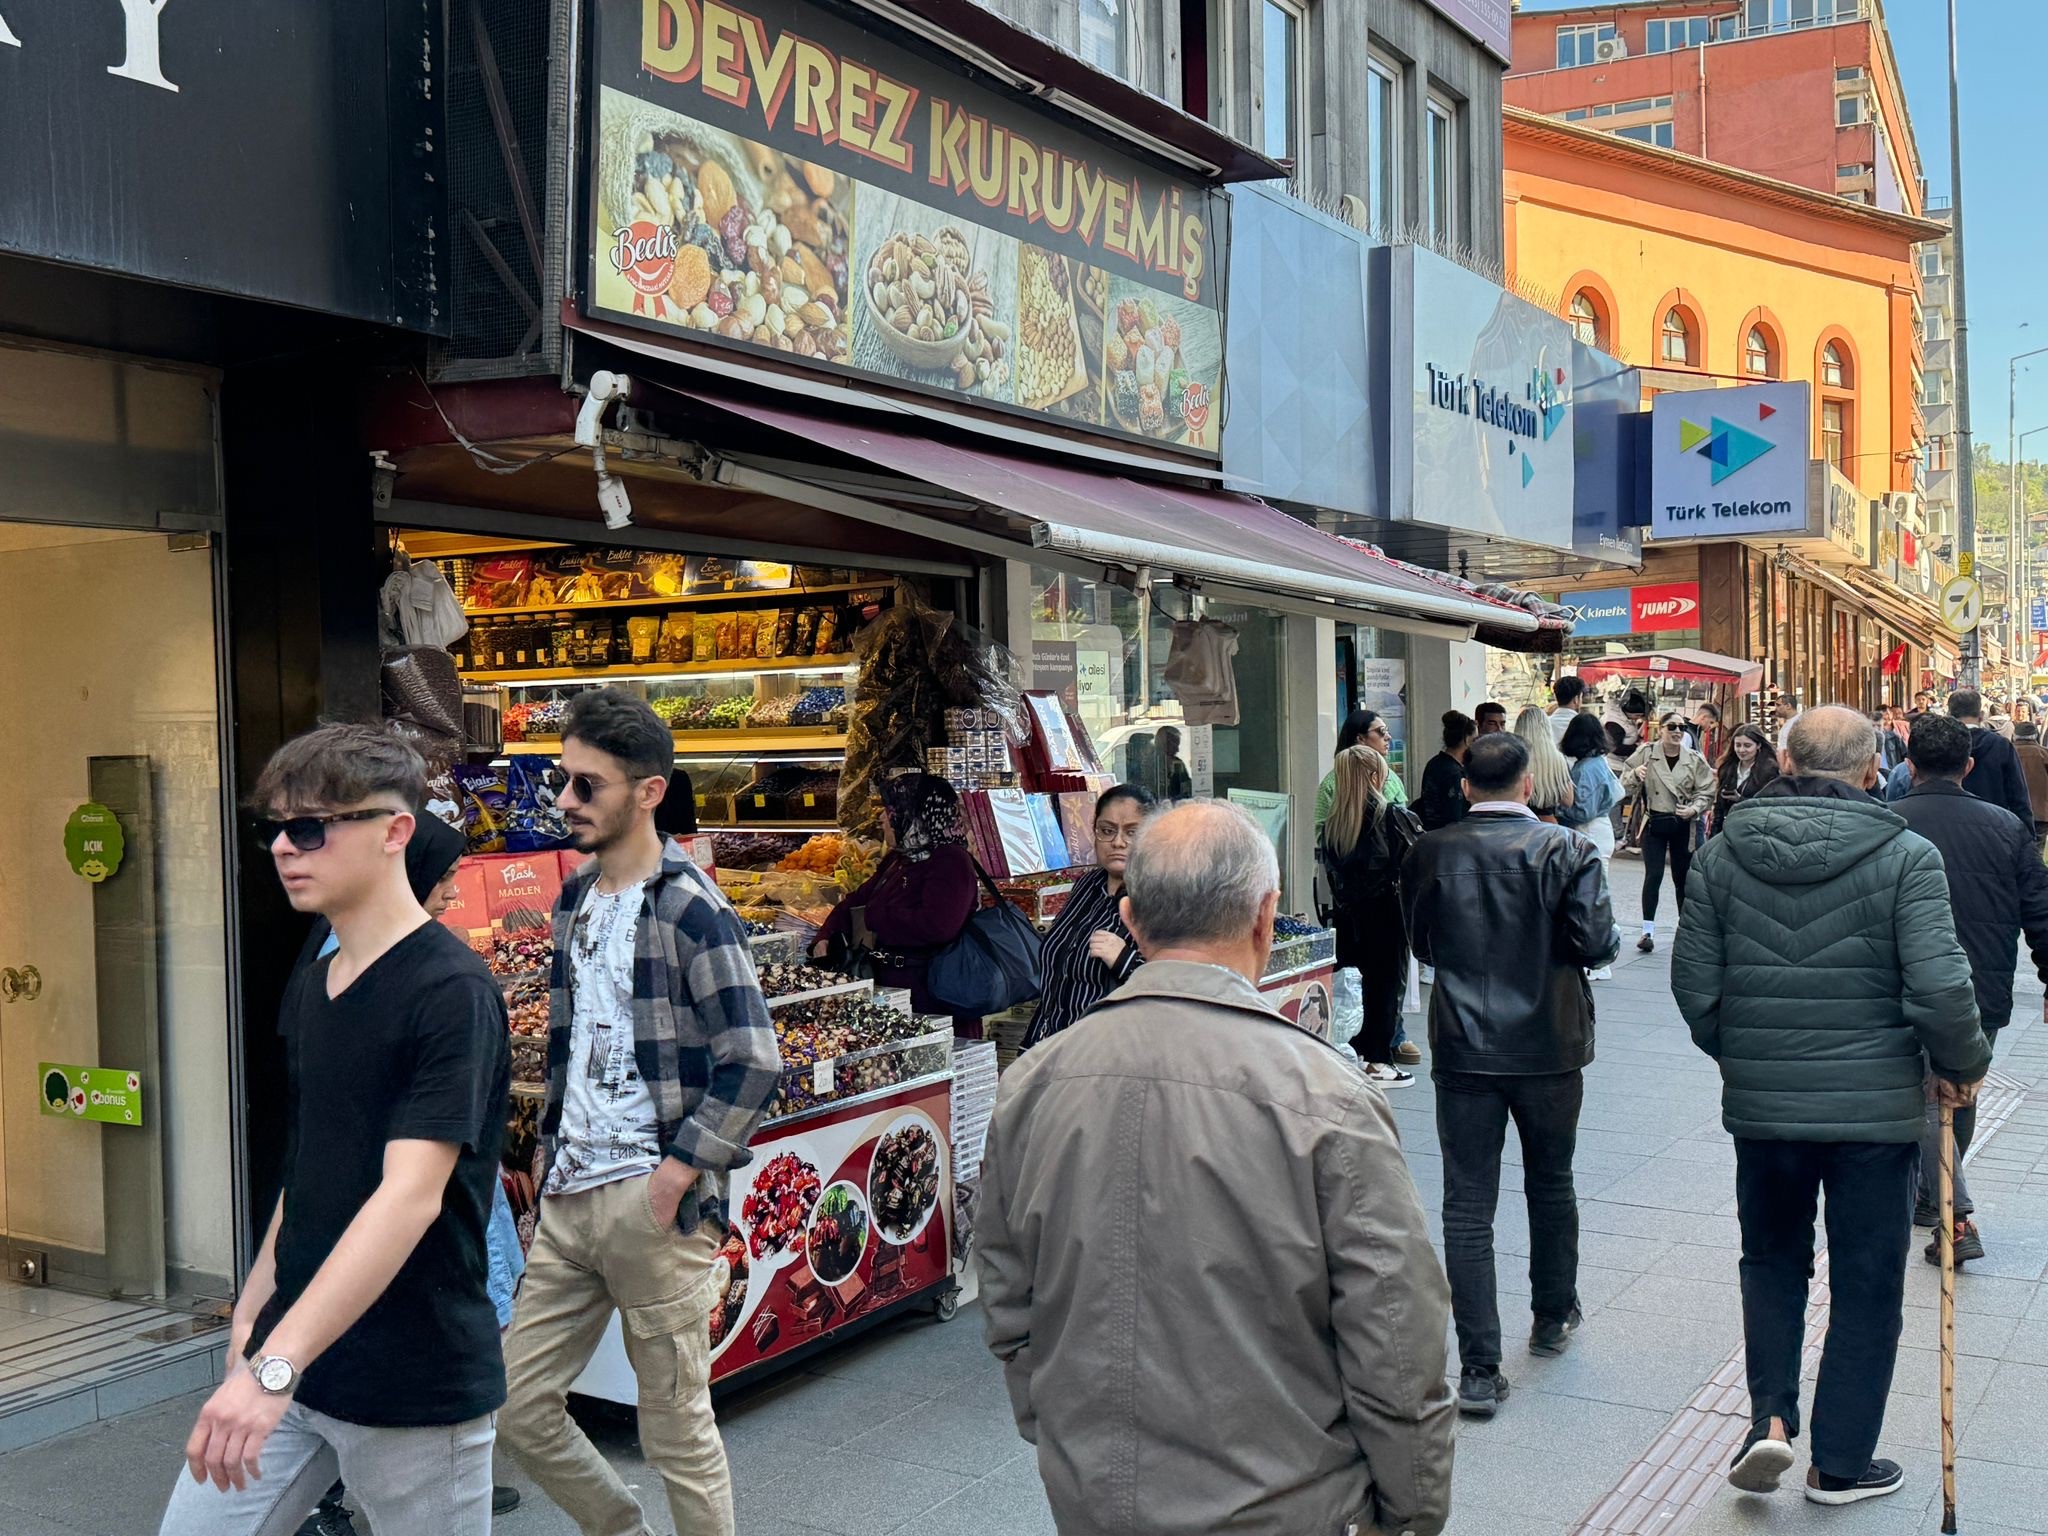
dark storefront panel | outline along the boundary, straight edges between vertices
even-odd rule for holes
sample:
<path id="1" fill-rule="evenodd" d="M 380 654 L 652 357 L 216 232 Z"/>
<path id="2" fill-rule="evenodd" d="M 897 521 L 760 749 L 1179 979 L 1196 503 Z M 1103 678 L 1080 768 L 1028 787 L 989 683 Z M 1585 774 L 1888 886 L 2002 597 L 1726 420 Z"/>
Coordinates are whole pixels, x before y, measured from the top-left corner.
<path id="1" fill-rule="evenodd" d="M 444 49 L 442 0 L 386 0 L 337 8 L 247 0 L 214 0 L 204 5 L 83 4 L 76 0 L 7 0 L 0 29 L 0 143 L 35 151 L 0 156 L 0 250 L 58 263 L 429 331 L 442 330 L 444 198 L 436 178 L 442 111 L 437 83 Z"/>

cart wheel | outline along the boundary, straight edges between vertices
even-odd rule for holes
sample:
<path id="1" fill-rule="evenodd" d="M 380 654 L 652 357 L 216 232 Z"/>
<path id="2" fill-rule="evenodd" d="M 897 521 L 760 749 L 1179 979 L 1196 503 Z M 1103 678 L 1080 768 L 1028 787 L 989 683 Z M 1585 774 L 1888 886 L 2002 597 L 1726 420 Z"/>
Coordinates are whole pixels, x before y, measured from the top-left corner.
<path id="1" fill-rule="evenodd" d="M 957 1315 L 960 1294 L 957 1286 L 952 1286 L 940 1294 L 934 1301 L 933 1308 L 937 1320 L 941 1322 L 950 1322 Z"/>

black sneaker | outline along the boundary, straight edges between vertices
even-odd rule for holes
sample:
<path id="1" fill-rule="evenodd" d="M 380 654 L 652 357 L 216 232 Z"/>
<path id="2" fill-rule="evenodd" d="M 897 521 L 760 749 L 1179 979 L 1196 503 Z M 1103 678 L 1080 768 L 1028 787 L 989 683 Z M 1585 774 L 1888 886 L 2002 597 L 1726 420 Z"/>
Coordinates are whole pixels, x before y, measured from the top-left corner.
<path id="1" fill-rule="evenodd" d="M 1805 1491 L 1807 1501 L 1827 1505 L 1843 1505 L 1896 1493 L 1904 1484 L 1904 1470 L 1894 1461 L 1877 1458 L 1860 1478 L 1831 1477 L 1815 1468 L 1809 1470 Z"/>
<path id="2" fill-rule="evenodd" d="M 1584 1322 L 1582 1310 L 1575 1305 L 1568 1316 L 1562 1320 L 1536 1319 L 1529 1342 L 1530 1354 L 1546 1357 L 1562 1356 L 1568 1346 L 1571 1338 Z"/>
<path id="3" fill-rule="evenodd" d="M 1636 947 L 1639 952 L 1646 953 L 1654 951 L 1655 947 L 1655 941 L 1654 934 L 1646 932 L 1640 938 Z"/>
<path id="4" fill-rule="evenodd" d="M 1458 1411 L 1467 1416 L 1490 1419 L 1510 1393 L 1510 1382 L 1497 1368 L 1467 1367 L 1461 1373 L 1457 1403 Z"/>
<path id="5" fill-rule="evenodd" d="M 494 1516 L 508 1513 L 518 1508 L 521 1502 L 521 1494 L 517 1489 L 506 1485 L 493 1485 L 492 1512 Z"/>
<path id="6" fill-rule="evenodd" d="M 1792 1467 L 1795 1457 L 1789 1442 L 1770 1435 L 1770 1420 L 1766 1420 L 1754 1426 L 1732 1461 L 1727 1475 L 1730 1484 L 1741 1491 L 1761 1494 L 1778 1491 L 1783 1474 Z"/>
<path id="7" fill-rule="evenodd" d="M 1957 1218 L 1954 1231 L 1954 1261 L 1959 1265 L 1985 1256 L 1985 1250 L 1979 1232 L 1968 1218 Z M 1924 1248 L 1924 1257 L 1929 1264 L 1939 1265 L 1941 1260 L 1939 1231 Z"/>
<path id="8" fill-rule="evenodd" d="M 1913 1216 L 1913 1225 L 1920 1227 L 1937 1227 L 1939 1223 L 1939 1213 L 1936 1207 L 1916 1203 Z"/>
<path id="9" fill-rule="evenodd" d="M 360 1536 L 348 1509 L 339 1503 L 324 1500 L 299 1528 L 295 1536 Z"/>

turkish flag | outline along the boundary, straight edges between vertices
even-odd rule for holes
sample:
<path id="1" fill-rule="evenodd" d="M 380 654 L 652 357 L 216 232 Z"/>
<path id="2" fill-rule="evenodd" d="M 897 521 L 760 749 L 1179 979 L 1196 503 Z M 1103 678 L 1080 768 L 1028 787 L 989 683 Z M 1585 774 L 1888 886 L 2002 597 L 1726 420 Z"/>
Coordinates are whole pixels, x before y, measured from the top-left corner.
<path id="1" fill-rule="evenodd" d="M 1881 675 L 1894 676 L 1900 672 L 1907 647 L 1903 642 L 1883 657 L 1880 666 Z"/>

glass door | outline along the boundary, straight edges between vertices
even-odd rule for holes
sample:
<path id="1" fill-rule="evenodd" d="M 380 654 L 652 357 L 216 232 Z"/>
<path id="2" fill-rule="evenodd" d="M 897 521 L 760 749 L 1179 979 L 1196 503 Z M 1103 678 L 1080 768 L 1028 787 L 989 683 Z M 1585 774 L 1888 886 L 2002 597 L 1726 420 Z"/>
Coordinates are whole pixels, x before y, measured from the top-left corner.
<path id="1" fill-rule="evenodd" d="M 0 520 L 0 692 L 8 714 L 0 745 L 0 1181 L 0 1376 L 17 1317 L 106 1315 L 64 1301 L 82 1295 L 194 1305 L 231 1293 L 232 1197 L 223 847 L 212 552 L 205 538 Z"/>

